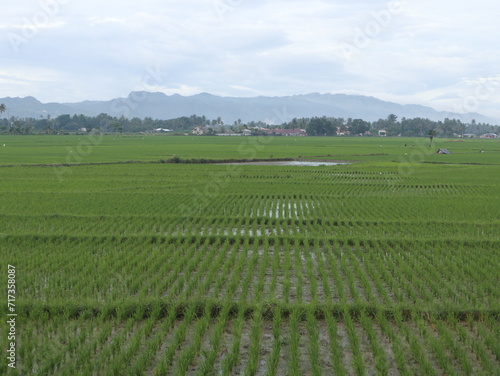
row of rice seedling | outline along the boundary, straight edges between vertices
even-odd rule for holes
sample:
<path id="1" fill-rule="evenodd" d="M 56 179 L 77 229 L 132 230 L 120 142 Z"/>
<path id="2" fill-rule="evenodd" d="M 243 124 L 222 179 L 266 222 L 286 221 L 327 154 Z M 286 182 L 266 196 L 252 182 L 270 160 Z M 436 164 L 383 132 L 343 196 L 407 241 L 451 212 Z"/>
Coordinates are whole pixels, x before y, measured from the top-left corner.
<path id="1" fill-rule="evenodd" d="M 213 289 L 232 272 L 230 265 L 220 270 L 228 254 L 240 252 L 247 261 L 242 261 L 241 271 L 245 277 L 237 282 L 239 291 L 250 289 L 248 300 L 276 298 L 277 290 L 284 301 L 323 301 L 326 297 L 323 286 L 327 285 L 333 299 L 340 302 L 402 304 L 411 303 L 420 306 L 475 308 L 478 302 L 485 307 L 497 307 L 494 267 L 486 267 L 492 273 L 488 275 L 480 271 L 480 259 L 492 259 L 472 244 L 461 251 L 465 255 L 463 268 L 456 268 L 457 258 L 451 258 L 448 247 L 438 245 L 433 253 L 408 249 L 413 243 L 401 242 L 372 242 L 369 246 L 358 241 L 349 245 L 333 240 L 333 247 L 322 245 L 318 242 L 311 248 L 303 244 L 303 239 L 296 237 L 289 239 L 281 245 L 273 245 L 272 254 L 270 238 L 263 242 L 250 242 L 250 238 L 242 238 L 243 245 L 232 244 L 229 238 L 193 238 L 194 243 L 186 243 L 177 238 L 174 242 L 163 245 L 151 244 L 148 239 L 110 242 L 111 251 L 101 244 L 81 243 L 67 244 L 64 250 L 54 252 L 54 242 L 40 243 L 37 250 L 38 264 L 29 266 L 21 285 L 25 292 L 24 297 L 54 305 L 55 290 L 60 298 L 79 300 L 98 296 L 98 302 L 117 301 L 124 292 L 140 301 L 152 295 L 178 300 L 201 297 Z M 32 251 L 10 244 L 9 248 L 21 258 Z M 221 289 L 215 298 L 223 298 L 225 293 Z M 38 265 L 43 265 L 45 271 L 40 274 Z M 463 284 L 454 283 L 460 277 Z M 423 243 L 418 247 L 429 246 Z"/>
<path id="2" fill-rule="evenodd" d="M 154 333 L 145 333 L 149 338 L 140 352 L 137 357 L 130 362 L 130 365 L 127 370 L 127 375 L 141 375 L 150 367 L 156 355 L 160 350 L 166 341 L 168 334 L 173 327 L 177 312 L 174 306 L 170 306 L 163 321 L 160 320 L 156 322 Z M 152 323 L 155 319 L 154 315 L 147 321 Z M 152 325 L 148 326 L 152 329 Z"/>
<path id="3" fill-rule="evenodd" d="M 497 224 L 472 224 L 462 221 L 458 223 L 450 220 L 431 221 L 422 219 L 409 219 L 403 210 L 396 212 L 392 209 L 362 202 L 343 199 L 325 199 L 325 197 L 309 197 L 307 211 L 315 211 L 305 215 L 299 213 L 295 216 L 296 204 L 288 203 L 276 211 L 263 209 L 264 217 L 246 217 L 240 213 L 235 217 L 214 216 L 210 217 L 196 217 L 188 219 L 177 216 L 150 217 L 143 216 L 29 216 L 27 221 L 18 215 L 11 216 L 3 230 L 4 234 L 20 233 L 28 235 L 40 234 L 66 236 L 70 235 L 79 236 L 83 233 L 89 235 L 141 236 L 148 235 L 171 236 L 198 235 L 269 236 L 283 235 L 323 237 L 327 236 L 361 238 L 371 238 L 436 239 L 443 235 L 451 239 L 498 239 Z M 376 212 L 379 216 L 379 220 L 367 220 Z M 253 208 L 252 212 L 260 213 L 260 209 Z M 394 219 L 390 221 L 380 219 L 384 217 Z M 414 214 L 409 207 L 408 212 Z M 240 222 L 240 226 L 232 225 Z"/>
<path id="4" fill-rule="evenodd" d="M 229 304 L 224 304 L 222 308 L 221 314 L 219 320 L 215 324 L 211 335 L 208 342 L 211 346 L 207 349 L 202 349 L 202 353 L 205 359 L 200 360 L 201 364 L 197 373 L 199 375 L 205 375 L 213 372 L 214 367 L 216 359 L 219 353 L 222 340 L 222 336 L 228 322 L 229 316 L 229 312 L 230 308 Z"/>
<path id="5" fill-rule="evenodd" d="M 1 260 L 18 266 L 23 273 L 18 282 L 20 323 L 20 374 L 35 371 L 41 374 L 265 374 L 413 374 L 495 374 L 499 371 L 498 268 L 500 256 L 497 213 L 491 201 L 498 198 L 491 181 L 476 174 L 474 184 L 451 166 L 445 177 L 443 168 L 434 166 L 408 177 L 397 176 L 394 168 L 351 166 L 319 169 L 246 167 L 220 184 L 217 195 L 206 189 L 213 181 L 213 172 L 224 172 L 226 167 L 146 165 L 121 171 L 113 166 L 77 170 L 63 183 L 46 184 L 44 172 L 25 187 L 12 180 L 0 193 L 0 212 L 7 220 L 0 233 Z M 39 352 L 40 344 L 47 344 L 45 353 Z"/>
<path id="6" fill-rule="evenodd" d="M 186 374 L 188 369 L 195 374 L 245 372 L 249 374 L 262 373 L 272 374 L 282 372 L 286 366 L 291 374 L 322 374 L 331 370 L 337 374 L 393 373 L 396 367 L 399 374 L 495 374 L 499 369 L 499 361 L 481 336 L 451 316 L 445 319 L 427 319 L 417 314 L 410 320 L 400 311 L 394 311 L 394 323 L 386 318 L 381 309 L 374 317 L 362 310 L 355 314 L 345 310 L 337 316 L 327 313 L 323 319 L 318 319 L 312 307 L 296 307 L 290 311 L 290 316 L 284 319 L 281 306 L 274 306 L 271 325 L 267 326 L 267 319 L 259 309 L 247 317 L 243 309 L 230 321 L 230 305 L 224 305 L 216 320 L 211 319 L 211 305 L 207 305 L 201 316 L 195 318 L 193 309 L 186 311 L 183 319 L 175 321 L 175 309 L 170 310 L 165 318 L 157 319 L 154 315 L 145 321 L 132 317 L 125 321 L 103 321 L 99 330 L 95 330 L 96 322 L 83 317 L 76 321 L 61 321 L 47 325 L 36 324 L 38 329 L 26 327 L 24 341 L 47 339 L 54 350 L 41 353 L 32 348 L 31 353 L 36 355 L 20 363 L 20 370 L 32 369 L 41 374 L 93 373 L 138 375 L 146 371 L 159 374 Z M 488 324 L 481 323 L 482 331 L 493 338 L 498 330 L 498 322 Z M 320 340 L 320 327 L 326 329 L 328 348 L 323 349 L 325 339 Z M 67 327 L 71 322 L 75 325 L 69 332 Z M 272 340 L 262 342 L 266 336 Z M 222 334 L 229 330 L 229 336 Z M 33 336 L 35 330 L 41 333 Z"/>

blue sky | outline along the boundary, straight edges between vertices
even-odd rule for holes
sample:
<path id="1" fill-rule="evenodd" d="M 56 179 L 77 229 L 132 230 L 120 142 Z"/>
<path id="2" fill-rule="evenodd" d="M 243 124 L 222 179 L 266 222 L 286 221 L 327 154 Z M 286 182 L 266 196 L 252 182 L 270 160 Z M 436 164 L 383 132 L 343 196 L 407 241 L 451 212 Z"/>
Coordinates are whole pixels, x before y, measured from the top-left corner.
<path id="1" fill-rule="evenodd" d="M 405 0 L 401 1 L 274 0 L 144 0 L 132 3 L 114 0 L 27 0 L 3 4 L 0 19 L 0 96 L 33 96 L 44 102 L 54 101 L 69 102 L 91 99 L 108 99 L 127 95 L 132 90 L 145 90 L 188 95 L 204 92 L 227 96 L 288 95 L 316 92 L 370 95 L 399 103 L 414 103 L 428 105 L 440 110 L 460 112 L 479 112 L 500 120 L 500 42 L 498 38 L 500 6 L 496 0 L 456 1 Z"/>

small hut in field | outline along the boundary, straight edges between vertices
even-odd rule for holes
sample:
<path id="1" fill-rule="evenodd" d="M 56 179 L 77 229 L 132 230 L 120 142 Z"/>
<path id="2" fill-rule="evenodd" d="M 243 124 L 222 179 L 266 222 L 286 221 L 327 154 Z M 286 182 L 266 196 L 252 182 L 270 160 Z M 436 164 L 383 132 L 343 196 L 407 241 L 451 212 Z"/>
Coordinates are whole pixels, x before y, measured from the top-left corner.
<path id="1" fill-rule="evenodd" d="M 435 153 L 440 154 L 451 154 L 451 152 L 447 149 L 437 149 L 439 150 Z"/>

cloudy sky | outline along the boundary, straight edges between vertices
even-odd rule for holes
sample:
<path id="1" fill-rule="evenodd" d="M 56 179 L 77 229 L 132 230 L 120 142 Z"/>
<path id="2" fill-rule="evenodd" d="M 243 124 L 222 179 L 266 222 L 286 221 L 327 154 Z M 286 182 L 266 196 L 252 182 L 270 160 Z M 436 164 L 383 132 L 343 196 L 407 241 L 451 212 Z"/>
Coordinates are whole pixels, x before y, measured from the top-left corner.
<path id="1" fill-rule="evenodd" d="M 500 7 L 497 0 L 404 0 L 399 2 L 371 0 L 146 0 L 131 2 L 111 0 L 23 0 L 3 3 L 0 18 L 0 97 L 33 96 L 42 101 L 70 102 L 91 99 L 105 100 L 126 95 L 133 90 L 159 91 L 169 94 L 190 95 L 203 92 L 226 96 L 289 95 L 315 92 L 361 94 L 401 103 L 413 103 L 429 105 L 439 110 L 462 112 L 479 112 L 500 120 L 500 52 L 499 25 Z"/>

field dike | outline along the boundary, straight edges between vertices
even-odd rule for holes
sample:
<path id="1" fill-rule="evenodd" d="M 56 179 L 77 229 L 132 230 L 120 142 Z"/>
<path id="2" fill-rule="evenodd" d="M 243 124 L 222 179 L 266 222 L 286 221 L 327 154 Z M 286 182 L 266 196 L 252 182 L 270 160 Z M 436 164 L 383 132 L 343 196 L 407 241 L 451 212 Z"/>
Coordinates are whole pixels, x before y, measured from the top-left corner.
<path id="1" fill-rule="evenodd" d="M 104 319 L 112 319 L 116 318 L 123 320 L 131 318 L 142 319 L 150 318 L 154 309 L 156 318 L 163 318 L 173 309 L 175 313 L 175 318 L 181 320 L 185 318 L 187 312 L 192 312 L 193 318 L 199 318 L 204 316 L 208 310 L 210 318 L 218 318 L 224 309 L 228 309 L 228 317 L 233 318 L 243 315 L 247 319 L 253 318 L 257 311 L 264 320 L 273 320 L 275 315 L 278 310 L 283 318 L 288 318 L 292 312 L 296 313 L 299 320 L 306 320 L 306 313 L 311 310 L 317 320 L 323 320 L 330 315 L 341 320 L 347 311 L 355 322 L 363 314 L 373 319 L 380 315 L 393 322 L 396 316 L 400 314 L 403 319 L 411 321 L 420 318 L 427 320 L 431 318 L 436 319 L 444 319 L 452 317 L 459 321 L 484 321 L 489 319 L 500 320 L 500 312 L 494 309 L 490 310 L 474 310 L 444 309 L 423 310 L 412 307 L 396 307 L 391 309 L 369 305 L 357 304 L 344 305 L 340 304 L 334 305 L 303 303 L 273 303 L 253 304 L 231 303 L 220 301 L 206 301 L 171 303 L 158 300 L 147 302 L 131 302 L 118 305 L 97 306 L 74 303 L 58 305 L 54 304 L 18 304 L 18 311 L 21 316 L 36 318 L 40 315 L 50 318 L 64 317 L 70 319 L 82 318 L 87 319 L 97 318 Z"/>

